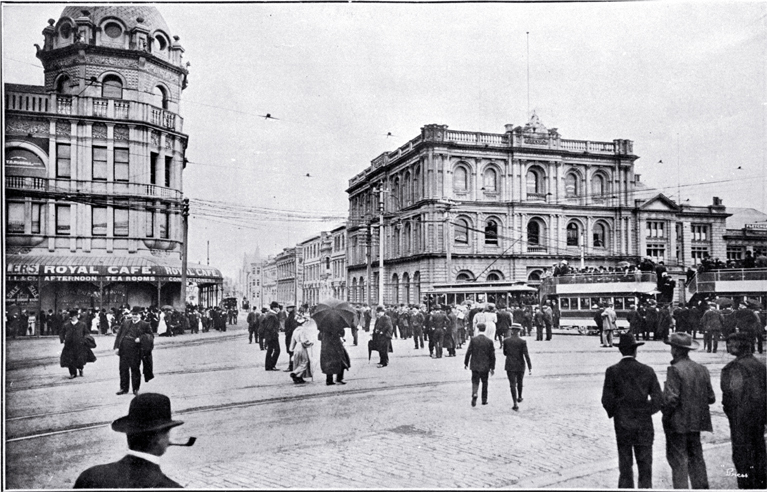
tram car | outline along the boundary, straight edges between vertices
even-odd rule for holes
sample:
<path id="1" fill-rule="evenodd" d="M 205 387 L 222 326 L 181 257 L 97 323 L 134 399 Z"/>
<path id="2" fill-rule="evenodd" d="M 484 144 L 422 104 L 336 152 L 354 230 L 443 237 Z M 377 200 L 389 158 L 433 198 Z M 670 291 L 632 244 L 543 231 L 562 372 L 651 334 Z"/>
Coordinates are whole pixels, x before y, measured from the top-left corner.
<path id="1" fill-rule="evenodd" d="M 440 284 L 434 284 L 432 288 L 425 293 L 425 300 L 429 310 L 438 305 L 458 305 L 468 301 L 483 303 L 493 303 L 497 306 L 504 305 L 508 307 L 513 304 L 526 305 L 536 304 L 538 300 L 538 290 L 534 287 L 529 286 L 523 282 L 492 281 L 488 282 L 464 282 Z"/>
<path id="2" fill-rule="evenodd" d="M 686 285 L 687 298 L 693 302 L 700 300 L 712 301 L 721 304 L 723 300 L 729 300 L 736 308 L 741 302 L 753 307 L 759 306 L 759 310 L 763 311 L 767 309 L 767 268 L 751 268 L 749 269 L 725 269 L 696 273 Z"/>
<path id="3" fill-rule="evenodd" d="M 621 333 L 628 329 L 627 314 L 631 309 L 650 299 L 655 299 L 658 293 L 656 273 L 646 272 L 629 273 L 578 274 L 544 278 L 540 287 L 540 303 L 550 301 L 560 309 L 559 326 L 564 329 L 576 329 L 582 334 L 596 334 L 597 329 L 594 317 L 599 306 L 611 302 L 616 313 L 618 329 Z"/>

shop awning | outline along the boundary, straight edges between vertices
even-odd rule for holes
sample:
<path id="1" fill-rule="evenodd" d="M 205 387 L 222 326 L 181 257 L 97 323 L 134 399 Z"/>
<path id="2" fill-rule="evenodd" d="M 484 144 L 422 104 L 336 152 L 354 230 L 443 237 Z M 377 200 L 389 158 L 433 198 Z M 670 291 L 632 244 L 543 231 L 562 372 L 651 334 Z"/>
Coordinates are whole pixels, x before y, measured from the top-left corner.
<path id="1" fill-rule="evenodd" d="M 95 256 L 46 256 L 42 255 L 30 256 L 6 255 L 6 281 L 37 281 L 42 277 L 42 282 L 92 282 L 96 281 L 113 282 L 154 282 L 158 281 L 181 282 L 181 261 L 177 259 L 147 257 Z M 221 272 L 213 267 L 190 263 L 187 266 L 187 280 L 200 284 L 220 284 L 224 282 Z"/>

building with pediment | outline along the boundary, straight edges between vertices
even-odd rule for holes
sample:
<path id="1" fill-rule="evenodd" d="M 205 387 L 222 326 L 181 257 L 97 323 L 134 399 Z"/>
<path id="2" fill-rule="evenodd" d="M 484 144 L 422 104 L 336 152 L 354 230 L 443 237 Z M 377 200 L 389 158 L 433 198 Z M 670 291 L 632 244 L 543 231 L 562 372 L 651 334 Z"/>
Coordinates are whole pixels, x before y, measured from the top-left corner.
<path id="1" fill-rule="evenodd" d="M 377 302 L 379 281 L 378 265 L 380 226 L 384 228 L 384 302 L 391 303 L 420 303 L 423 291 L 437 283 L 506 280 L 536 284 L 547 269 L 564 258 L 572 265 L 608 266 L 649 256 L 679 272 L 705 255 L 724 258 L 725 207 L 717 197 L 709 206 L 680 205 L 662 194 L 644 200 L 647 190 L 636 173 L 633 141 L 619 138 L 609 142 L 564 139 L 556 128 L 548 129 L 535 114 L 525 126 L 506 125 L 504 134 L 451 130 L 447 125 L 424 125 L 420 134 L 403 145 L 372 160 L 371 165 L 348 182 L 349 214 L 347 225 L 347 250 L 349 298 L 352 302 Z"/>
<path id="2" fill-rule="evenodd" d="M 110 5 L 87 7 L 66 6 L 58 20 L 49 20 L 36 55 L 44 67 L 44 84 L 40 86 L 5 84 L 5 121 L 6 291 L 14 294 L 6 300 L 35 313 L 38 309 L 109 308 L 124 305 L 184 305 L 180 295 L 181 278 L 183 179 L 188 138 L 178 108 L 182 90 L 186 87 L 188 71 L 182 57 L 184 50 L 156 8 L 146 5 Z M 187 279 L 200 289 L 197 297 L 202 305 L 216 305 L 221 294 L 221 271 L 208 266 L 188 264 Z"/>

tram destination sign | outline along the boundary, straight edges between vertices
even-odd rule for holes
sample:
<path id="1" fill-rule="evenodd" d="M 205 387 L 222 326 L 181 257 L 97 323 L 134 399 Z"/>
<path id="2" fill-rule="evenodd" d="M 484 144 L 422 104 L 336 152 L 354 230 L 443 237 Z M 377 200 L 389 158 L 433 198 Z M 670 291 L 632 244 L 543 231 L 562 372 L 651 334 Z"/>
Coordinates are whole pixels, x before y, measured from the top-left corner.
<path id="1" fill-rule="evenodd" d="M 6 279 L 13 281 L 37 281 L 41 276 L 43 281 L 64 282 L 92 281 L 123 282 L 153 282 L 158 280 L 171 281 L 179 281 L 182 271 L 180 267 L 157 266 L 85 265 L 48 265 L 20 264 L 8 263 L 6 270 Z M 221 274 L 216 268 L 187 268 L 187 277 L 198 280 L 202 279 L 214 281 L 221 279 Z"/>

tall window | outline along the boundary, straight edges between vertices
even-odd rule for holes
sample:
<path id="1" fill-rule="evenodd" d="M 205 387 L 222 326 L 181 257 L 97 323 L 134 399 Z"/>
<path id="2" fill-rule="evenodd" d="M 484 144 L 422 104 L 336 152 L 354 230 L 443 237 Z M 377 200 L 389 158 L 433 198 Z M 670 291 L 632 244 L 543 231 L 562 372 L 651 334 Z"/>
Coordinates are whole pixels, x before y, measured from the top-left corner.
<path id="1" fill-rule="evenodd" d="M 92 147 L 92 166 L 93 180 L 107 180 L 107 147 Z"/>
<path id="2" fill-rule="evenodd" d="M 567 226 L 566 233 L 566 242 L 567 246 L 579 246 L 579 229 L 578 224 L 574 222 L 570 222 Z"/>
<path id="3" fill-rule="evenodd" d="M 708 229 L 708 225 L 691 225 L 692 239 L 694 241 L 709 241 Z"/>
<path id="4" fill-rule="evenodd" d="M 57 144 L 56 169 L 56 176 L 60 178 L 71 178 L 71 146 L 68 144 Z"/>
<path id="5" fill-rule="evenodd" d="M 411 224 L 409 222 L 405 225 L 404 244 L 404 253 L 408 254 L 411 252 L 412 240 L 411 228 Z"/>
<path id="6" fill-rule="evenodd" d="M 650 257 L 654 262 L 665 261 L 665 245 L 647 245 L 646 250 L 646 256 Z"/>
<path id="7" fill-rule="evenodd" d="M 468 244 L 468 223 L 465 219 L 459 218 L 455 221 L 454 238 L 454 242 L 457 244 Z"/>
<path id="8" fill-rule="evenodd" d="M 171 177 L 172 161 L 172 157 L 165 156 L 164 182 L 164 186 L 166 187 L 170 187 L 171 185 Z"/>
<path id="9" fill-rule="evenodd" d="M 453 186 L 455 191 L 463 192 L 468 191 L 469 183 L 468 177 L 468 173 L 465 167 L 460 166 L 455 169 Z"/>
<path id="10" fill-rule="evenodd" d="M 420 168 L 416 168 L 416 169 L 413 175 L 413 185 L 412 200 L 417 201 L 421 195 L 419 185 L 419 180 Z"/>
<path id="11" fill-rule="evenodd" d="M 114 181 L 129 181 L 129 149 L 125 148 L 114 148 Z"/>
<path id="12" fill-rule="evenodd" d="M 56 83 L 56 92 L 59 94 L 71 94 L 71 79 L 66 75 L 62 75 Z"/>
<path id="13" fill-rule="evenodd" d="M 159 86 L 155 86 L 152 92 L 153 94 L 153 105 L 163 109 L 168 109 L 168 98 L 165 89 Z"/>
<path id="14" fill-rule="evenodd" d="M 70 235 L 71 231 L 71 226 L 70 205 L 56 205 L 56 235 Z"/>
<path id="15" fill-rule="evenodd" d="M 664 226 L 664 222 L 656 221 L 646 221 L 646 232 L 648 238 L 665 238 Z"/>
<path id="16" fill-rule="evenodd" d="M 31 211 L 32 215 L 31 220 L 31 234 L 39 234 L 41 231 L 41 214 L 43 206 L 41 203 L 31 203 Z"/>
<path id="17" fill-rule="evenodd" d="M 533 170 L 529 170 L 526 175 L 527 187 L 527 194 L 538 194 L 542 193 L 542 185 L 540 177 L 538 173 Z"/>
<path id="18" fill-rule="evenodd" d="M 593 247 L 607 247 L 606 240 L 606 229 L 603 223 L 598 223 L 594 225 L 593 232 Z"/>
<path id="19" fill-rule="evenodd" d="M 170 213 L 166 210 L 159 214 L 159 230 L 160 238 L 165 239 L 169 239 L 170 218 Z"/>
<path id="20" fill-rule="evenodd" d="M 92 236 L 105 236 L 107 233 L 107 207 L 97 207 L 95 206 L 91 208 L 92 214 Z"/>
<path id="21" fill-rule="evenodd" d="M 497 192 L 497 174 L 495 170 L 491 168 L 485 170 L 483 179 L 483 183 L 484 191 L 491 192 Z"/>
<path id="22" fill-rule="evenodd" d="M 129 236 L 129 211 L 126 203 L 122 203 L 118 205 L 116 204 L 114 208 L 114 236 Z"/>
<path id="23" fill-rule="evenodd" d="M 157 177 L 158 153 L 150 153 L 150 184 L 154 184 L 154 185 L 158 184 Z"/>
<path id="24" fill-rule="evenodd" d="M 566 197 L 576 197 L 579 195 L 578 184 L 578 179 L 576 173 L 568 173 L 565 179 L 565 191 Z"/>
<path id="25" fill-rule="evenodd" d="M 606 191 L 605 186 L 605 181 L 603 176 L 598 174 L 593 177 L 592 182 L 592 195 L 596 198 L 600 198 L 604 196 Z"/>
<path id="26" fill-rule="evenodd" d="M 102 98 L 122 99 L 122 95 L 123 87 L 122 82 L 119 77 L 112 75 L 108 75 L 103 79 L 102 84 Z"/>
<path id="27" fill-rule="evenodd" d="M 705 258 L 709 256 L 709 251 L 708 247 L 704 246 L 691 246 L 691 256 L 694 264 L 698 264 Z"/>
<path id="28" fill-rule="evenodd" d="M 540 224 L 536 221 L 530 221 L 527 226 L 527 239 L 528 245 L 537 246 L 541 244 L 541 235 Z"/>
<path id="29" fill-rule="evenodd" d="M 25 204 L 22 202 L 7 202 L 7 233 L 25 233 Z"/>
<path id="30" fill-rule="evenodd" d="M 498 228 L 497 223 L 493 220 L 488 220 L 485 227 L 485 245 L 498 245 Z"/>
<path id="31" fill-rule="evenodd" d="M 146 211 L 146 222 L 145 226 L 146 230 L 146 237 L 154 237 L 154 232 L 155 212 L 153 211 Z"/>

